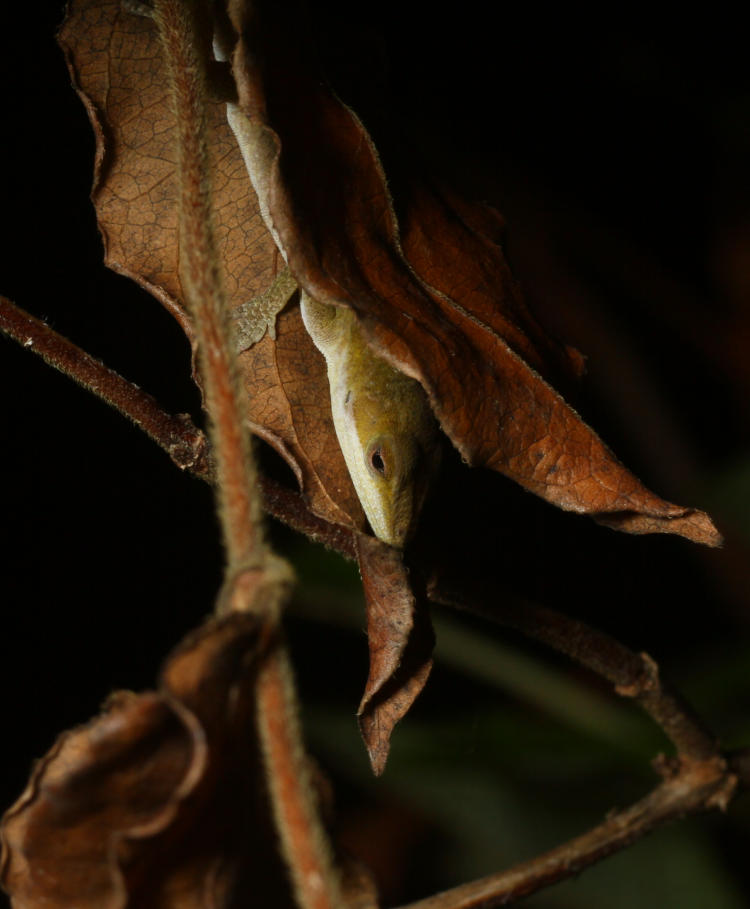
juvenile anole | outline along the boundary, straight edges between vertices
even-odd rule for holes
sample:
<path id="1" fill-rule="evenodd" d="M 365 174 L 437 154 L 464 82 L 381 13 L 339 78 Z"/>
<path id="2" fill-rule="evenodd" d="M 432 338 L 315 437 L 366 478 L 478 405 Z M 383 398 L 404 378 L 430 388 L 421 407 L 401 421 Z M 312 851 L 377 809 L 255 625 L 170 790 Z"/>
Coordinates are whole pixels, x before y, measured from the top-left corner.
<path id="1" fill-rule="evenodd" d="M 317 302 L 302 290 L 300 300 L 303 322 L 313 342 L 326 360 L 334 429 L 356 492 L 375 535 L 392 546 L 403 547 L 413 529 L 431 478 L 439 461 L 437 428 L 424 391 L 417 381 L 396 370 L 374 353 L 366 342 L 354 313 L 350 309 Z M 266 331 L 274 338 L 276 317 L 298 286 L 285 267 L 265 293 L 239 307 L 233 315 L 237 351 L 241 352 L 259 341 Z"/>
<path id="2" fill-rule="evenodd" d="M 355 489 L 375 536 L 391 545 L 402 548 L 409 539 L 439 459 L 438 428 L 421 384 L 390 366 L 368 346 L 353 310 L 316 301 L 301 290 L 300 304 L 304 324 L 314 343 L 326 360 L 335 432 Z M 269 212 L 269 175 L 277 150 L 266 128 L 246 117 L 236 103 L 227 103 L 227 119 L 234 133 L 259 202 L 260 211 L 283 256 L 284 250 Z M 294 289 L 293 280 L 281 272 L 269 291 L 242 307 L 236 318 L 240 350 L 248 348 L 268 330 L 273 338 L 276 313 L 284 307 Z"/>
<path id="3" fill-rule="evenodd" d="M 421 385 L 395 369 L 374 353 L 365 340 L 356 317 L 350 309 L 316 302 L 303 291 L 301 295 L 301 310 L 304 323 L 314 343 L 326 359 L 334 427 L 351 479 L 374 534 L 390 545 L 402 548 L 412 532 L 439 457 L 436 423 Z"/>

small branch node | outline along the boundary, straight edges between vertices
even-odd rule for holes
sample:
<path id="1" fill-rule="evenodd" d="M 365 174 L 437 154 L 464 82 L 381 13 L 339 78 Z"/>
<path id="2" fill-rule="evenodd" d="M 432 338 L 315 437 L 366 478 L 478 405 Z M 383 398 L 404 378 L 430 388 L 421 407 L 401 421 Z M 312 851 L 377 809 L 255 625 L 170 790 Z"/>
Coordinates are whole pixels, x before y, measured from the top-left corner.
<path id="1" fill-rule="evenodd" d="M 676 778 L 680 774 L 683 765 L 679 758 L 675 756 L 670 756 L 660 753 L 653 758 L 651 762 L 652 767 L 656 773 L 666 781 Z"/>
<path id="2" fill-rule="evenodd" d="M 210 460 L 210 445 L 205 434 L 195 426 L 189 414 L 180 413 L 174 416 L 174 421 L 184 429 L 184 435 L 175 437 L 166 443 L 166 450 L 172 460 L 181 470 L 204 475 L 210 475 L 212 467 Z"/>
<path id="3" fill-rule="evenodd" d="M 727 773 L 725 777 L 723 785 L 718 789 L 706 800 L 705 805 L 707 809 L 715 808 L 719 810 L 723 813 L 727 811 L 729 805 L 736 793 L 739 785 L 739 777 L 735 774 Z"/>
<path id="4" fill-rule="evenodd" d="M 216 611 L 219 616 L 231 612 L 251 612 L 269 617 L 274 623 L 278 620 L 283 603 L 288 599 L 294 584 L 294 572 L 287 561 L 271 552 L 266 552 L 261 557 L 246 562 L 229 571 L 218 597 Z"/>
<path id="5" fill-rule="evenodd" d="M 642 652 L 638 655 L 641 665 L 641 670 L 638 676 L 630 682 L 614 686 L 616 693 L 624 697 L 637 698 L 642 697 L 645 693 L 658 690 L 660 684 L 659 675 L 659 667 L 655 660 L 646 652 Z"/>

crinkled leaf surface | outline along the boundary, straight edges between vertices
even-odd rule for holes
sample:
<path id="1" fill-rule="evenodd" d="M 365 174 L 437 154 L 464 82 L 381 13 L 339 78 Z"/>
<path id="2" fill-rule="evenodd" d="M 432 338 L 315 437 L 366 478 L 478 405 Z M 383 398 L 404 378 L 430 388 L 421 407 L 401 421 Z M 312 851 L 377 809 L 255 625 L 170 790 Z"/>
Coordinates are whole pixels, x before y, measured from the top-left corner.
<path id="1" fill-rule="evenodd" d="M 206 909 L 253 904 L 286 907 L 291 899 L 275 846 L 258 770 L 260 766 L 255 721 L 254 681 L 263 636 L 256 617 L 236 614 L 209 622 L 185 640 L 166 663 L 160 690 L 139 695 L 123 692 L 111 697 L 103 714 L 88 724 L 63 735 L 36 767 L 26 791 L 4 817 L 2 882 L 19 909 L 43 906 L 100 909 L 177 909 Z"/>
<path id="2" fill-rule="evenodd" d="M 391 733 L 396 723 L 405 715 L 424 686 L 431 669 L 434 635 L 427 610 L 427 604 L 413 594 L 401 553 L 371 536 L 360 534 L 357 540 L 357 548 L 368 607 L 368 638 L 370 650 L 370 672 L 358 712 L 360 726 L 375 774 L 382 773 L 387 759 Z"/>
<path id="3" fill-rule="evenodd" d="M 629 532 L 669 532 L 716 546 L 720 538 L 707 514 L 666 502 L 644 487 L 616 458 L 538 371 L 547 361 L 549 349 L 519 298 L 496 238 L 481 225 L 487 219 L 469 206 L 457 207 L 421 188 L 407 191 L 395 208 L 377 152 L 363 124 L 322 82 L 312 62 L 301 12 L 293 5 L 237 2 L 231 6 L 240 41 L 233 65 L 242 109 L 253 122 L 266 124 L 266 145 L 273 147 L 262 195 L 292 273 L 315 299 L 355 309 L 374 347 L 395 366 L 423 383 L 442 428 L 468 463 L 494 468 L 561 508 L 604 517 L 607 523 Z"/>
<path id="4" fill-rule="evenodd" d="M 72 3 L 60 36 L 75 85 L 89 113 L 97 143 L 93 198 L 104 242 L 107 265 L 139 282 L 171 310 L 189 336 L 193 333 L 184 309 L 178 273 L 177 187 L 174 116 L 167 91 L 168 82 L 155 24 L 150 18 L 129 13 L 119 1 L 79 0 Z M 247 392 L 247 421 L 289 461 L 314 513 L 334 523 L 363 527 L 364 516 L 337 444 L 331 418 L 324 361 L 304 331 L 297 306 L 292 304 L 278 321 L 276 343 L 268 335 L 237 357 Z M 234 137 L 226 121 L 226 104 L 216 100 L 208 104 L 215 230 L 224 270 L 224 284 L 232 310 L 266 291 L 283 262 L 259 212 L 258 203 Z"/>
<path id="5" fill-rule="evenodd" d="M 274 446 L 291 465 L 313 511 L 330 522 L 364 528 L 365 518 L 344 462 L 332 422 L 329 389 L 324 359 L 311 342 L 302 322 L 299 307 L 294 305 L 281 313 L 277 320 L 277 336 L 275 341 L 268 336 L 240 355 L 243 379 L 247 392 L 247 414 L 253 431 Z"/>
<path id="6" fill-rule="evenodd" d="M 87 109 L 96 134 L 96 160 L 92 195 L 105 247 L 106 263 L 112 268 L 135 279 L 167 305 L 190 335 L 189 319 L 182 309 L 177 263 L 177 203 L 175 121 L 169 101 L 165 66 L 156 28 L 150 17 L 132 14 L 118 1 L 82 0 L 71 4 L 60 37 L 76 87 Z M 276 269 L 277 251 L 262 222 L 240 158 L 234 152 L 234 140 L 225 123 L 223 105 L 216 103 L 208 111 L 212 140 L 212 170 L 215 199 L 214 224 L 225 267 L 225 287 L 231 303 L 254 296 L 270 284 Z"/>

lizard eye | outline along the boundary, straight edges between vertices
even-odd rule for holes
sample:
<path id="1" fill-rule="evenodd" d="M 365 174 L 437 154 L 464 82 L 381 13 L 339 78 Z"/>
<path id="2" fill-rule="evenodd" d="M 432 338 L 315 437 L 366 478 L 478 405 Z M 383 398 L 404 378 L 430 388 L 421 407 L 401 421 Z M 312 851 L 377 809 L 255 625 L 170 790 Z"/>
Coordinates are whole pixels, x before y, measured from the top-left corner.
<path id="1" fill-rule="evenodd" d="M 371 472 L 385 478 L 388 474 L 388 458 L 384 446 L 381 441 L 375 441 L 369 447 L 367 453 L 367 464 Z"/>

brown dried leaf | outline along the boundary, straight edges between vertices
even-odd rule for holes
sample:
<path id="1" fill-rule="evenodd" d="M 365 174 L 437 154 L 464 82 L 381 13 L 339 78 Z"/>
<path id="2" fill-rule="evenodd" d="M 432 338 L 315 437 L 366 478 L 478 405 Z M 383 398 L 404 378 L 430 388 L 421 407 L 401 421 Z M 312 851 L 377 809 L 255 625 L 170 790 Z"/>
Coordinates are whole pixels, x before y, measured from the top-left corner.
<path id="1" fill-rule="evenodd" d="M 367 606 L 368 640 L 370 651 L 370 672 L 358 712 L 360 728 L 367 748 L 373 770 L 378 775 L 383 772 L 388 754 L 391 734 L 395 725 L 407 712 L 423 688 L 431 670 L 434 635 L 425 602 L 419 601 L 413 594 L 401 552 L 370 536 L 358 534 L 357 549 Z"/>
<path id="2" fill-rule="evenodd" d="M 111 268 L 136 280 L 173 313 L 189 337 L 193 337 L 189 319 L 183 307 L 178 271 L 177 192 L 174 119 L 156 27 L 150 18 L 125 11 L 120 0 L 78 0 L 72 2 L 60 37 L 75 86 L 88 111 L 96 136 L 96 164 L 92 196 L 105 246 L 105 261 Z M 302 327 L 295 300 L 278 319 L 276 343 L 268 336 L 238 356 L 239 369 L 248 392 L 248 422 L 289 462 L 314 513 L 330 522 L 361 528 L 365 520 L 333 430 L 324 361 Z M 218 100 L 208 103 L 208 127 L 211 137 L 214 229 L 224 269 L 223 277 L 230 307 L 235 309 L 267 290 L 283 262 L 265 226 L 237 144 L 226 120 L 226 105 Z"/>
<path id="3" fill-rule="evenodd" d="M 564 347 L 546 334 L 526 305 L 518 285 L 513 278 L 502 251 L 505 223 L 500 214 L 489 206 L 467 201 L 445 187 L 432 186 L 413 168 L 399 182 L 397 218 L 404 257 L 426 285 L 463 307 L 500 337 L 535 370 L 544 375 L 556 370 L 579 377 L 585 369 L 584 359 L 574 348 Z"/>
<path id="4" fill-rule="evenodd" d="M 279 451 L 292 466 L 311 510 L 331 523 L 364 528 L 365 517 L 344 462 L 332 422 L 328 381 L 324 359 L 311 342 L 302 322 L 299 306 L 288 307 L 278 318 L 276 341 L 267 336 L 239 357 L 247 393 L 247 415 L 252 430 Z"/>
<path id="5" fill-rule="evenodd" d="M 106 265 L 140 283 L 167 306 L 190 336 L 190 324 L 180 302 L 182 297 L 178 273 L 177 190 L 174 116 L 172 112 L 163 57 L 155 25 L 149 17 L 131 14 L 119 0 L 84 0 L 70 4 L 67 18 L 59 36 L 76 89 L 87 109 L 97 138 L 93 196 L 105 249 Z M 214 226 L 225 269 L 225 288 L 234 305 L 261 292 L 271 282 L 276 270 L 277 251 L 259 215 L 256 201 L 220 102 L 209 105 L 214 202 Z"/>
<path id="6" fill-rule="evenodd" d="M 255 616 L 235 614 L 220 620 L 212 620 L 187 638 L 166 663 L 160 690 L 137 695 L 123 691 L 110 699 L 103 714 L 88 724 L 65 734 L 36 766 L 27 790 L 3 818 L 2 883 L 19 909 L 43 905 L 53 907 L 167 909 L 203 909 L 255 904 L 284 907 L 292 900 L 279 862 L 258 775 L 259 762 L 254 721 L 254 679 L 264 635 Z"/>
<path id="7" fill-rule="evenodd" d="M 374 347 L 395 366 L 422 383 L 443 429 L 468 463 L 496 469 L 561 508 L 603 517 L 611 525 L 630 532 L 670 532 L 716 546 L 721 539 L 706 514 L 666 502 L 645 488 L 618 460 L 537 370 L 550 363 L 553 345 L 546 342 L 521 302 L 488 218 L 463 205 L 462 211 L 419 186 L 399 200 L 400 225 L 380 161 L 364 125 L 326 87 L 309 61 L 302 16 L 276 4 L 233 4 L 234 22 L 241 39 L 233 62 L 241 108 L 251 120 L 265 124 L 267 147 L 273 150 L 262 191 L 291 271 L 314 299 L 353 308 Z M 578 364 L 574 353 L 566 355 L 574 369 Z"/>

